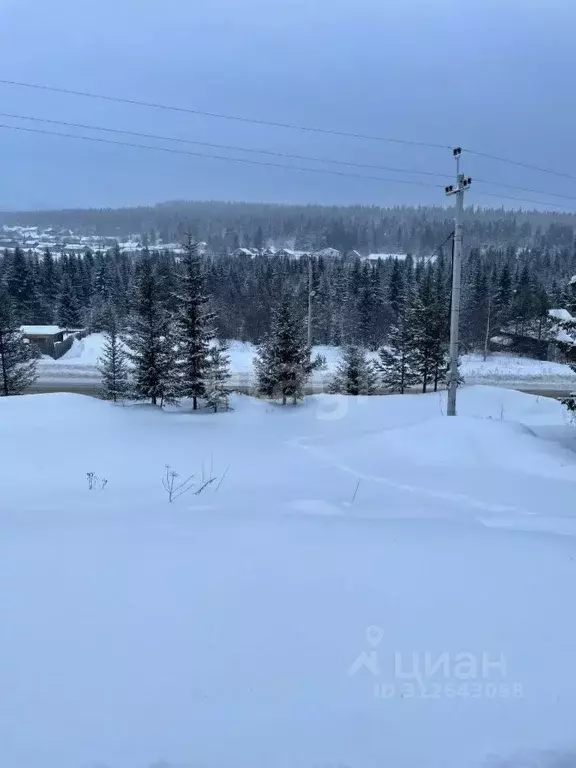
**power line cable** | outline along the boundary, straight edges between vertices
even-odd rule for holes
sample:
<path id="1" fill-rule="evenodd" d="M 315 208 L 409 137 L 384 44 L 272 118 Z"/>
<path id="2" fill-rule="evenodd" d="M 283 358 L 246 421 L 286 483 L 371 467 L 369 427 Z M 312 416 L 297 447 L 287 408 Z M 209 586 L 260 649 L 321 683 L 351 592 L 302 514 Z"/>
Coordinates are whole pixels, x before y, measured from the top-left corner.
<path id="1" fill-rule="evenodd" d="M 189 156 L 235 162 L 260 166 L 273 167 L 287 170 L 334 175 L 342 177 L 363 179 L 382 182 L 397 183 L 444 189 L 444 185 L 413 180 L 397 179 L 325 169 L 286 165 L 267 161 L 261 161 L 249 159 L 197 152 L 166 147 L 140 144 L 97 137 L 79 135 L 22 126 L 0 124 L 0 129 L 14 130 L 64 138 L 95 142 L 104 144 L 129 147 Z"/>
<path id="2" fill-rule="evenodd" d="M 168 136 L 115 128 L 31 116 L 0 112 L 0 117 L 45 123 L 88 130 L 92 130 L 122 135 L 127 135 L 141 138 L 159 140 L 201 146 L 210 148 L 244 152 L 255 154 L 261 154 L 288 159 L 293 159 L 313 162 L 326 163 L 377 170 L 429 176 L 439 178 L 446 178 L 450 174 L 421 170 L 400 168 L 328 158 L 321 158 L 312 156 L 295 154 L 262 149 L 249 148 L 201 141 L 185 138 Z"/>
<path id="3" fill-rule="evenodd" d="M 455 232 L 452 231 L 432 253 L 423 260 L 423 265 L 426 265 L 428 261 L 432 259 L 439 254 L 442 249 L 450 239 L 454 237 Z"/>
<path id="4" fill-rule="evenodd" d="M 241 158 L 178 149 L 167 147 L 155 146 L 82 135 L 72 134 L 22 126 L 0 124 L 0 129 L 13 130 L 62 138 L 93 142 L 116 146 L 122 146 L 180 155 L 234 162 L 259 166 L 279 168 L 284 170 L 333 175 L 346 178 L 352 178 L 391 183 L 398 183 L 439 189 L 444 189 L 444 185 L 413 180 L 399 179 L 318 168 L 314 168 Z M 476 192 L 481 195 L 538 205 L 558 210 L 558 206 L 553 203 L 487 192 Z M 576 213 L 576 210 L 563 207 L 567 213 Z"/>
<path id="5" fill-rule="evenodd" d="M 282 128 L 351 138 L 441 149 L 454 149 L 451 145 L 431 142 L 417 141 L 367 134 L 357 133 L 297 124 L 272 121 L 236 115 L 232 115 L 178 106 L 114 96 L 109 95 L 21 81 L 5 79 L 0 79 L 0 84 L 102 100 L 175 112 L 191 114 L 227 120 L 250 123 L 269 127 Z M 568 173 L 511 159 L 464 147 L 463 151 L 475 156 L 489 159 L 530 170 L 576 181 L 576 176 Z"/>
<path id="6" fill-rule="evenodd" d="M 451 145 L 366 134 L 342 131 L 314 126 L 280 122 L 242 116 L 219 113 L 185 107 L 114 96 L 35 83 L 6 79 L 0 79 L 0 84 L 95 99 L 176 112 L 249 123 L 270 127 L 289 129 L 357 139 L 395 143 L 410 146 L 417 146 L 441 149 L 454 149 Z M 464 147 L 463 151 L 476 156 L 559 177 L 570 179 L 576 181 L 576 176 L 568 173 L 523 162 Z"/>
<path id="7" fill-rule="evenodd" d="M 286 123 L 206 111 L 202 110 L 178 106 L 113 96 L 46 85 L 5 79 L 0 79 L 0 84 L 52 92 L 151 108 L 191 114 L 227 120 L 243 122 L 270 127 L 289 129 L 359 139 L 442 149 L 452 149 L 450 145 L 365 134 L 356 133 L 290 123 Z"/>
<path id="8" fill-rule="evenodd" d="M 576 196 L 566 195 L 563 194 L 519 186 L 502 183 L 489 180 L 479 179 L 474 176 L 474 183 L 488 184 L 494 186 L 515 190 L 527 192 L 534 194 L 542 194 L 559 198 L 576 201 Z"/>
<path id="9" fill-rule="evenodd" d="M 312 162 L 325 163 L 376 170 L 421 175 L 440 178 L 446 178 L 448 174 L 444 173 L 379 165 L 375 164 L 295 154 L 262 149 L 250 148 L 200 141 L 186 138 L 169 136 L 89 124 L 45 118 L 34 116 L 0 112 L 0 117 L 44 123 L 63 126 L 105 132 L 120 135 L 127 135 L 141 138 L 159 140 L 207 147 L 232 151 L 237 151 Z M 474 177 L 474 182 L 509 189 L 528 192 L 534 194 L 542 194 L 559 198 L 576 201 L 575 196 L 503 183 Z"/>
<path id="10" fill-rule="evenodd" d="M 522 162 L 494 155 L 487 153 L 466 148 L 462 148 L 463 152 L 480 157 L 495 160 L 507 164 L 523 168 L 564 178 L 570 179 L 576 181 L 576 176 L 567 173 Z"/>
<path id="11" fill-rule="evenodd" d="M 498 193 L 482 192 L 476 191 L 476 194 L 502 199 L 510 200 L 548 207 L 554 209 L 550 212 L 556 211 L 564 213 L 576 213 L 576 209 L 567 208 L 566 206 L 559 206 L 554 203 L 540 201 L 512 196 L 503 195 Z M 559 208 L 563 208 L 565 210 L 560 211 Z"/>

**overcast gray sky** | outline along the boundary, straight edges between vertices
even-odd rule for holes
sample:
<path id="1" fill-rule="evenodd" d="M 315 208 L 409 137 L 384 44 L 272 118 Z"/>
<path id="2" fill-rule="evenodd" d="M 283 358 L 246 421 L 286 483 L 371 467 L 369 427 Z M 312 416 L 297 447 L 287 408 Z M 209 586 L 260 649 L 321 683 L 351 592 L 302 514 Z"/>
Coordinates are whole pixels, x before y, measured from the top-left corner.
<path id="1" fill-rule="evenodd" d="M 445 144 L 456 144 L 576 174 L 572 147 L 576 124 L 574 95 L 576 3 L 568 0 L 218 0 L 0 0 L 2 36 L 0 77 L 271 120 Z M 338 203 L 349 202 L 388 204 L 444 202 L 441 189 L 305 173 L 82 142 L 0 129 L 2 169 L 1 208 L 115 206 L 186 198 Z M 0 85 L 1 112 L 87 123 L 198 140 L 452 174 L 453 164 L 449 151 L 333 137 L 142 108 Z M 469 156 L 464 170 L 479 178 L 576 196 L 576 182 Z M 478 194 L 498 189 L 477 183 L 468 202 L 498 205 L 508 202 Z M 502 189 L 507 194 L 548 201 L 555 198 Z M 440 179 L 379 173 L 388 176 L 442 183 Z M 15 125 L 35 125 L 2 116 L 0 122 Z M 576 209 L 576 200 L 557 202 Z M 211 152 L 205 148 L 190 146 L 192 151 Z"/>

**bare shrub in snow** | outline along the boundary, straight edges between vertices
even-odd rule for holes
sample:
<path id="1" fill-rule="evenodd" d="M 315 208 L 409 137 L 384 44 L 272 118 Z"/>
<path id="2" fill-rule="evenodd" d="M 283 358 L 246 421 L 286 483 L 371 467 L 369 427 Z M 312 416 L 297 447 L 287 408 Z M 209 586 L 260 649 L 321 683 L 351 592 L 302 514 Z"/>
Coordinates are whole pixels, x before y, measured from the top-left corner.
<path id="1" fill-rule="evenodd" d="M 168 496 L 169 503 L 188 492 L 193 491 L 194 495 L 199 495 L 210 485 L 219 479 L 210 472 L 209 476 L 206 479 L 203 467 L 202 471 L 202 475 L 199 483 L 196 479 L 196 475 L 192 474 L 182 480 L 178 472 L 174 470 L 168 463 L 165 467 L 165 472 L 162 478 L 162 484 Z"/>
<path id="2" fill-rule="evenodd" d="M 89 490 L 103 490 L 108 482 L 106 478 L 100 478 L 96 473 L 92 472 L 87 472 L 86 476 Z"/>

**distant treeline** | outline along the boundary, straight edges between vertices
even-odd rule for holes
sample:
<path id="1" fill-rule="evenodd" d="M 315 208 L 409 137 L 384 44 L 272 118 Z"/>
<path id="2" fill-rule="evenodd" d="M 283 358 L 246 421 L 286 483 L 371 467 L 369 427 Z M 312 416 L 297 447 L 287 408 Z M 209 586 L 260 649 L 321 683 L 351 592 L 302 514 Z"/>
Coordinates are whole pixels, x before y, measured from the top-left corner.
<path id="1" fill-rule="evenodd" d="M 148 207 L 50 211 L 0 212 L 0 225 L 69 229 L 79 234 L 123 238 L 131 234 L 143 235 L 152 249 L 157 242 L 182 242 L 189 232 L 195 240 L 206 241 L 214 254 L 229 253 L 239 247 L 261 247 L 271 243 L 279 246 L 290 245 L 298 249 L 333 247 L 344 253 L 353 249 L 363 252 L 399 252 L 421 255 L 429 254 L 452 228 L 452 211 L 444 207 L 405 207 L 285 205 L 213 202 L 170 202 Z M 466 210 L 466 242 L 468 247 L 535 248 L 572 247 L 575 239 L 576 215 L 538 211 L 526 212 L 482 208 Z"/>
<path id="2" fill-rule="evenodd" d="M 431 333 L 447 337 L 450 295 L 451 249 L 450 242 L 431 259 L 391 259 L 368 262 L 343 258 L 313 258 L 313 342 L 319 344 L 356 344 L 375 349 L 384 343 L 411 300 L 411 318 L 425 317 L 431 321 Z M 139 255 L 126 253 L 117 248 L 102 252 L 56 257 L 48 250 L 40 258 L 18 249 L 0 255 L 0 288 L 5 288 L 12 302 L 16 319 L 21 324 L 46 324 L 55 322 L 65 327 L 89 326 L 97 330 L 101 327 L 103 311 L 112 307 L 121 325 L 129 315 L 136 289 L 137 267 L 143 258 L 151 260 L 161 302 L 172 313 L 182 266 L 178 256 L 154 249 Z M 487 338 L 505 327 L 514 333 L 541 336 L 546 325 L 547 309 L 566 306 L 568 281 L 576 271 L 576 256 L 573 247 L 533 248 L 519 252 L 514 248 L 467 249 L 463 265 L 462 311 L 462 349 L 481 348 Z M 285 257 L 213 255 L 202 258 L 205 283 L 217 319 L 215 329 L 219 337 L 260 343 L 270 329 L 273 312 L 281 299 L 288 297 L 302 325 L 305 321 L 308 298 L 308 259 L 295 260 Z"/>

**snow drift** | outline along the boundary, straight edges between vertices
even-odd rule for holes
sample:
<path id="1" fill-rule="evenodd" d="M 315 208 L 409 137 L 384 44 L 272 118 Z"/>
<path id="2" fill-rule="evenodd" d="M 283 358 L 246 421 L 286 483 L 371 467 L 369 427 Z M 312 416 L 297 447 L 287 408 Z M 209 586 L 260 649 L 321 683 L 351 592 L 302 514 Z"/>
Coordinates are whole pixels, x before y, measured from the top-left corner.
<path id="1" fill-rule="evenodd" d="M 0 763 L 11 768 L 134 768 L 199 766 L 253 768 L 455 768 L 504 765 L 549 768 L 575 751 L 576 653 L 573 602 L 576 554 L 574 439 L 560 403 L 493 388 L 463 389 L 458 420 L 444 419 L 445 395 L 368 398 L 314 397 L 298 408 L 283 408 L 236 396 L 233 412 L 214 416 L 175 409 L 164 413 L 146 406 L 119 407 L 80 396 L 50 395 L 0 400 L 0 432 L 5 449 L 0 469 L 0 595 L 3 627 L 0 637 Z M 166 462 L 183 471 L 227 471 L 221 487 L 168 504 L 160 479 Z M 87 490 L 86 471 L 94 471 L 109 481 L 104 489 Z"/>

